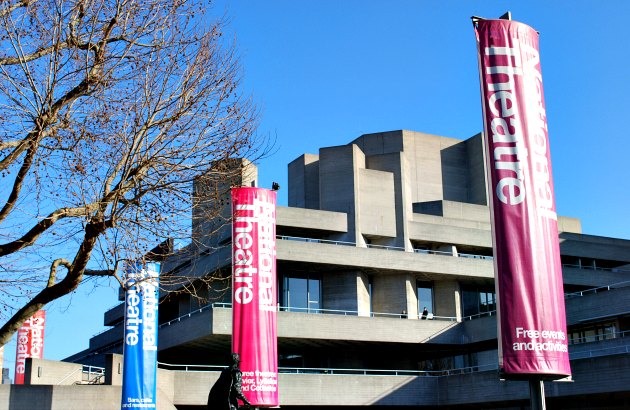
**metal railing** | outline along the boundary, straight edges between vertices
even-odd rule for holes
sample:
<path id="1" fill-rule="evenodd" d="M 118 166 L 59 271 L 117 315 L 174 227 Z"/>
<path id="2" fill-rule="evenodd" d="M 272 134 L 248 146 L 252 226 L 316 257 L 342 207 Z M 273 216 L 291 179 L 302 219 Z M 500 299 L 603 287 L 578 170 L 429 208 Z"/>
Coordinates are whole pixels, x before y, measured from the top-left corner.
<path id="1" fill-rule="evenodd" d="M 336 368 L 319 368 L 279 367 L 278 372 L 282 374 L 306 374 L 329 375 L 384 376 L 405 376 L 428 377 L 445 377 L 487 371 L 498 370 L 498 363 L 489 364 L 449 369 L 427 370 L 376 369 Z M 623 345 L 600 349 L 596 349 L 580 352 L 569 353 L 570 360 L 574 360 L 620 354 L 630 354 L 630 345 Z M 208 365 L 174 364 L 169 364 L 158 362 L 159 367 L 175 371 L 218 371 L 223 370 L 226 366 Z"/>
<path id="2" fill-rule="evenodd" d="M 477 319 L 483 317 L 496 316 L 496 310 L 492 310 L 492 311 L 478 313 L 478 314 L 463 316 L 461 320 L 466 321 Z"/>
<path id="3" fill-rule="evenodd" d="M 103 384 L 105 375 L 105 368 L 93 366 L 83 365 L 82 373 L 84 378 L 83 381 L 87 384 Z"/>
<path id="4" fill-rule="evenodd" d="M 277 235 L 276 238 L 282 240 L 296 241 L 300 242 L 319 243 L 330 244 L 334 245 L 347 246 L 356 246 L 356 243 L 343 241 L 331 240 L 320 239 L 314 238 L 308 238 L 291 236 L 281 235 Z"/>
<path id="5" fill-rule="evenodd" d="M 185 364 L 171 364 L 158 361 L 158 367 L 163 369 L 177 371 L 193 372 L 197 372 L 202 371 L 202 372 L 211 371 L 221 371 L 226 368 L 226 366 L 214 365 L 207 365 Z"/>
<path id="6" fill-rule="evenodd" d="M 340 368 L 307 368 L 285 367 L 279 367 L 279 373 L 288 374 L 307 374 L 330 375 L 347 375 L 370 376 L 404 376 L 427 377 L 439 377 L 466 374 L 483 371 L 494 370 L 498 368 L 498 364 L 487 364 L 489 365 L 474 366 L 450 369 L 430 370 L 411 370 L 389 369 L 362 369 Z"/>
<path id="7" fill-rule="evenodd" d="M 349 316 L 361 316 L 358 311 L 352 310 L 327 309 L 319 308 L 305 308 L 285 306 L 278 306 L 278 312 L 285 312 L 301 313 L 314 314 L 323 314 Z M 222 308 L 231 309 L 232 305 L 231 303 L 213 303 L 159 325 L 159 328 L 166 327 L 209 309 L 218 308 Z M 368 317 L 378 317 L 403 318 L 423 319 L 421 315 L 410 315 L 406 313 L 396 313 L 374 312 L 370 312 Z M 430 315 L 426 319 L 430 320 L 457 321 L 456 317 Z"/>
<path id="8" fill-rule="evenodd" d="M 457 317 L 442 316 L 438 316 L 431 314 L 424 318 L 423 318 L 421 314 L 415 315 L 411 315 L 407 313 L 396 313 L 374 312 L 370 312 L 369 315 L 362 316 L 358 311 L 352 310 L 323 309 L 319 308 L 303 308 L 295 307 L 279 306 L 278 311 L 303 313 L 318 314 L 326 314 L 350 316 L 375 317 L 385 317 L 403 319 L 421 319 L 451 321 L 456 321 Z"/>
<path id="9" fill-rule="evenodd" d="M 417 253 L 435 255 L 451 256 L 474 259 L 487 260 L 492 260 L 495 258 L 491 255 L 487 255 L 464 253 L 457 252 L 457 253 L 418 248 L 414 248 L 412 252 Z M 277 235 L 277 239 L 284 240 L 296 241 L 314 243 L 318 243 L 356 247 L 358 245 L 354 242 L 301 237 L 282 235 Z M 617 268 L 606 268 L 583 265 L 562 264 L 563 267 L 618 273 L 626 273 L 630 274 L 630 270 Z M 366 247 L 369 248 L 400 251 L 405 251 L 405 248 L 393 246 L 374 244 L 367 244 Z"/>
<path id="10" fill-rule="evenodd" d="M 587 295 L 599 293 L 612 290 L 611 289 L 621 288 L 630 286 L 630 281 L 622 281 L 624 282 L 619 282 L 605 286 L 587 289 L 582 291 L 569 293 L 565 293 L 565 298 L 580 297 Z"/>
<path id="11" fill-rule="evenodd" d="M 497 364 L 489 364 L 487 365 L 473 366 L 461 368 L 433 370 L 413 370 L 391 369 L 363 369 L 341 368 L 318 368 L 310 367 L 306 368 L 292 367 L 278 367 L 278 373 L 283 374 L 305 374 L 328 375 L 347 375 L 370 376 L 404 376 L 427 377 L 435 377 L 457 375 L 497 369 Z M 179 364 L 171 364 L 158 362 L 158 367 L 165 369 L 174 371 L 195 372 L 221 371 L 227 366 L 209 365 Z"/>
<path id="12" fill-rule="evenodd" d="M 61 385 L 67 380 L 76 374 L 76 373 L 81 372 L 81 379 L 72 383 L 75 384 L 103 384 L 104 380 L 103 379 L 105 375 L 105 368 L 87 365 L 82 365 L 82 367 L 74 369 L 73 371 L 69 373 L 59 381 L 58 380 L 57 385 Z"/>
<path id="13" fill-rule="evenodd" d="M 607 356 L 619 354 L 626 354 L 630 353 L 630 345 L 622 345 L 620 346 L 614 346 L 606 348 L 584 351 L 569 353 L 570 360 L 574 360 L 588 358 Z"/>
<path id="14" fill-rule="evenodd" d="M 210 309 L 217 308 L 226 308 L 231 309 L 232 305 L 231 303 L 215 302 L 202 307 L 196 310 L 192 311 L 187 314 L 183 315 L 164 323 L 160 324 L 157 328 L 162 328 L 173 324 L 179 322 L 184 319 L 189 318 L 194 315 Z"/>
<path id="15" fill-rule="evenodd" d="M 366 244 L 367 249 L 368 248 L 379 249 L 388 250 L 401 251 L 405 251 L 405 248 L 401 247 L 390 246 L 386 245 L 372 244 Z"/>
<path id="16" fill-rule="evenodd" d="M 564 267 L 573 268 L 577 269 L 588 270 L 602 271 L 616 273 L 626 273 L 630 274 L 630 270 L 625 269 L 613 268 L 609 268 L 597 267 L 585 265 L 563 264 L 561 265 Z"/>
<path id="17" fill-rule="evenodd" d="M 354 242 L 342 241 L 300 237 L 281 235 L 277 235 L 276 239 L 283 240 L 313 243 L 319 243 L 335 245 L 356 247 L 358 245 Z M 431 250 L 427 249 L 414 248 L 413 251 L 415 253 L 437 255 L 461 257 L 470 259 L 493 260 L 493 256 L 464 253 L 456 253 L 444 251 Z M 375 244 L 366 244 L 366 248 L 399 251 L 405 251 L 405 248 L 401 247 Z"/>
<path id="18" fill-rule="evenodd" d="M 607 332 L 599 334 L 586 336 L 578 338 L 571 338 L 569 341 L 569 345 L 579 345 L 588 343 L 592 343 L 625 338 L 630 337 L 630 331 L 621 331 L 617 332 Z"/>

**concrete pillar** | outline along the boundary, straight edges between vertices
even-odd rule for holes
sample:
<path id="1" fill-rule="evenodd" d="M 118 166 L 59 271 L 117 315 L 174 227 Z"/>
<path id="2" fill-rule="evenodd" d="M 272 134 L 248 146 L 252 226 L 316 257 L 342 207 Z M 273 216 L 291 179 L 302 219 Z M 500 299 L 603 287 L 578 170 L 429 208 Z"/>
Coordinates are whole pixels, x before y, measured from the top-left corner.
<path id="1" fill-rule="evenodd" d="M 186 315 L 191 312 L 191 295 L 184 293 L 179 296 L 178 305 L 178 310 L 179 314 L 178 317 L 180 317 Z"/>
<path id="2" fill-rule="evenodd" d="M 355 311 L 364 316 L 369 316 L 369 298 L 367 276 L 359 271 L 339 271 L 329 273 L 322 278 L 322 308 L 327 309 L 350 311 Z"/>
<path id="3" fill-rule="evenodd" d="M 408 319 L 418 319 L 419 315 L 419 311 L 417 293 L 417 282 L 415 276 L 411 275 L 407 275 L 405 281 L 406 291 L 407 307 Z"/>
<path id="4" fill-rule="evenodd" d="M 123 358 L 123 356 L 119 354 L 106 354 L 105 375 L 105 384 L 107 385 L 122 386 Z"/>
<path id="5" fill-rule="evenodd" d="M 447 281 L 436 281 L 434 284 L 434 298 L 435 310 L 434 314 L 437 316 L 456 317 L 458 322 L 461 321 L 462 314 L 461 309 L 461 304 L 460 287 L 458 282 L 454 280 Z"/>
<path id="6" fill-rule="evenodd" d="M 453 255 L 453 256 L 457 257 L 458 255 L 457 247 L 454 245 L 443 244 L 445 245 L 441 245 L 436 248 L 436 251 L 445 253 Z"/>
<path id="7" fill-rule="evenodd" d="M 257 167 L 247 159 L 232 158 L 230 159 L 213 162 L 211 169 L 206 174 L 196 177 L 193 183 L 192 208 L 192 243 L 201 249 L 219 247 L 224 240 L 231 237 L 231 213 L 230 190 L 232 186 L 257 186 L 258 174 Z"/>
<path id="8" fill-rule="evenodd" d="M 365 156 L 357 146 L 352 144 L 344 146 L 321 148 L 319 158 L 319 175 L 320 189 L 319 193 L 320 209 L 346 213 L 348 217 L 348 229 L 347 233 L 335 235 L 334 239 L 356 243 L 360 247 L 366 247 L 366 243 L 360 231 L 359 199 L 359 169 L 365 168 Z"/>
<path id="9" fill-rule="evenodd" d="M 372 300 L 373 309 L 374 313 L 401 314 L 405 311 L 407 318 L 417 318 L 417 299 L 415 287 L 415 279 L 410 275 L 404 274 L 388 275 L 380 275 L 373 277 L 372 286 Z"/>
<path id="10" fill-rule="evenodd" d="M 315 209 L 319 209 L 319 155 L 305 154 L 292 161 L 288 166 L 288 206 L 293 207 Z"/>
<path id="11" fill-rule="evenodd" d="M 356 278 L 357 286 L 357 305 L 358 315 L 361 316 L 369 317 L 371 313 L 371 303 L 369 291 L 369 279 L 368 275 L 362 272 L 357 272 Z"/>

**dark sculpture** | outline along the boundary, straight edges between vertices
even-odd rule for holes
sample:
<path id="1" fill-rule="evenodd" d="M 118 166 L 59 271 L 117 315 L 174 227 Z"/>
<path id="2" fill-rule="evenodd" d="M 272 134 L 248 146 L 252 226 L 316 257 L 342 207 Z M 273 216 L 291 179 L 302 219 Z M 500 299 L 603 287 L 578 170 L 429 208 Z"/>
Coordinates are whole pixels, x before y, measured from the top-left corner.
<path id="1" fill-rule="evenodd" d="M 222 371 L 218 380 L 212 387 L 208 397 L 207 410 L 239 410 L 238 398 L 246 405 L 241 408 L 251 408 L 251 405 L 242 392 L 242 373 L 240 369 L 240 355 L 236 353 L 232 353 L 232 365 L 226 368 Z"/>

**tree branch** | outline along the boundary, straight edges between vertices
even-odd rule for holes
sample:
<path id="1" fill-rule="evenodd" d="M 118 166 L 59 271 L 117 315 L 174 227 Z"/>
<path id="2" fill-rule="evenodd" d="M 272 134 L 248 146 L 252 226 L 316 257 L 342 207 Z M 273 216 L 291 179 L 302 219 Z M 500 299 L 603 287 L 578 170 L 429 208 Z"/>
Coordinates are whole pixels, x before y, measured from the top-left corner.
<path id="1" fill-rule="evenodd" d="M 95 224 L 88 223 L 86 227 L 86 232 L 84 238 L 74 259 L 70 265 L 62 259 L 56 260 L 51 267 L 48 284 L 54 281 L 56 274 L 56 269 L 60 264 L 68 267 L 68 272 L 64 279 L 57 283 L 47 286 L 15 313 L 0 329 L 0 346 L 6 344 L 25 321 L 31 317 L 48 303 L 73 291 L 81 282 L 85 268 L 96 243 L 96 240 L 106 227 L 107 223 L 100 222 Z"/>
<path id="2" fill-rule="evenodd" d="M 95 204 L 89 204 L 84 207 L 72 208 L 63 208 L 56 210 L 40 221 L 34 226 L 24 235 L 19 239 L 0 245 L 0 257 L 8 255 L 18 251 L 33 244 L 37 238 L 58 221 L 65 218 L 72 217 L 86 216 L 97 207 Z"/>
<path id="3" fill-rule="evenodd" d="M 14 11 L 20 8 L 28 6 L 31 2 L 33 0 L 22 0 L 15 3 L 17 4 L 12 5 L 5 9 L 0 10 L 0 18 L 12 13 Z M 37 0 L 33 1 L 34 2 Z"/>

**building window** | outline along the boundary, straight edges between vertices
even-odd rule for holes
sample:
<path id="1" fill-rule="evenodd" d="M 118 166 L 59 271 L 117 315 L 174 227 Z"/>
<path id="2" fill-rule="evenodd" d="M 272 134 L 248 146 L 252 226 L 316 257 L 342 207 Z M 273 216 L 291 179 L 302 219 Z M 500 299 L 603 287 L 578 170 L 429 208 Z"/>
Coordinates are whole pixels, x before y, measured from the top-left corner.
<path id="1" fill-rule="evenodd" d="M 419 315 L 422 315 L 425 306 L 430 314 L 434 312 L 433 299 L 433 284 L 430 282 L 417 282 L 417 289 L 418 309 Z"/>
<path id="2" fill-rule="evenodd" d="M 463 315 L 466 316 L 471 316 L 482 315 L 486 313 L 493 312 L 496 310 L 496 296 L 493 286 L 469 286 L 465 287 L 462 287 L 462 293 Z"/>
<path id="3" fill-rule="evenodd" d="M 616 338 L 616 325 L 613 321 L 608 323 L 603 323 L 583 326 L 569 331 L 569 338 L 570 344 L 576 344 L 587 343 Z"/>
<path id="4" fill-rule="evenodd" d="M 287 311 L 313 313 L 319 313 L 321 296 L 321 283 L 319 275 L 308 273 L 290 273 L 283 276 L 281 288 L 281 303 L 283 308 Z"/>

